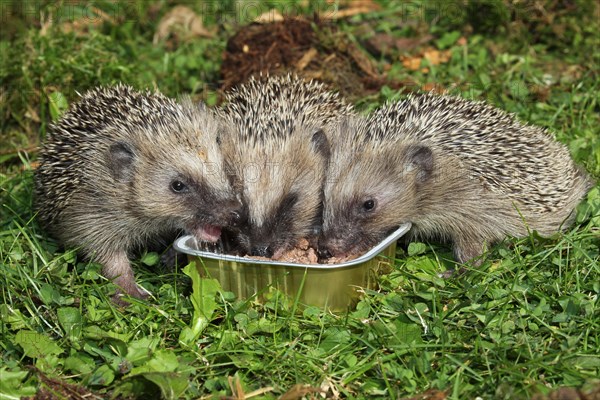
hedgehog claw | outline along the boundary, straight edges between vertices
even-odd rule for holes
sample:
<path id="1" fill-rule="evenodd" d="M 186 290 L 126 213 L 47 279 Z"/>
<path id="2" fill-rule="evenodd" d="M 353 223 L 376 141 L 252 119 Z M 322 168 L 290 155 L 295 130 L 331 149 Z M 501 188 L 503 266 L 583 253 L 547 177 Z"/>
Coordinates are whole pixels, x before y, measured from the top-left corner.
<path id="1" fill-rule="evenodd" d="M 143 300 L 144 300 L 153 295 L 149 291 L 138 285 L 136 283 L 134 288 L 135 292 L 132 292 L 131 288 L 125 292 L 122 288 L 118 288 L 115 294 L 111 297 L 112 302 L 118 306 L 123 307 L 128 307 L 131 303 L 125 299 L 125 295 Z"/>

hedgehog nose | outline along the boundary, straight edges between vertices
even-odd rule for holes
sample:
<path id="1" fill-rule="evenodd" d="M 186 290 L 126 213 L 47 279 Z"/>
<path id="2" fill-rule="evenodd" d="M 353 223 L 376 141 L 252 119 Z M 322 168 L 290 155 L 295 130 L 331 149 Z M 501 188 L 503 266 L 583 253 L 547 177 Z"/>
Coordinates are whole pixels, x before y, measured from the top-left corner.
<path id="1" fill-rule="evenodd" d="M 317 252 L 319 259 L 327 259 L 332 257 L 332 255 L 330 251 L 326 248 L 319 248 L 318 247 Z"/>
<path id="2" fill-rule="evenodd" d="M 273 255 L 273 251 L 270 246 L 266 245 L 256 245 L 258 246 L 253 246 L 251 250 L 251 255 L 254 256 L 266 257 L 271 258 Z"/>

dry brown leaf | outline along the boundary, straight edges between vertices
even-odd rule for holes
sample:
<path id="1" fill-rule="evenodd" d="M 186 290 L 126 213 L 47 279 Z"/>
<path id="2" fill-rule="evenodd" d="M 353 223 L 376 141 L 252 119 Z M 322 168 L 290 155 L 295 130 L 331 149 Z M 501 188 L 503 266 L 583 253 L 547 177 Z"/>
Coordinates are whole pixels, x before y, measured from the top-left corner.
<path id="1" fill-rule="evenodd" d="M 247 400 L 257 396 L 259 396 L 274 390 L 274 387 L 266 387 L 258 389 L 248 393 L 244 392 L 241 382 L 238 376 L 233 377 L 228 375 L 228 381 L 232 395 L 224 398 L 226 399 L 235 400 Z"/>
<path id="2" fill-rule="evenodd" d="M 116 24 L 117 21 L 107 13 L 96 7 L 91 6 L 84 15 L 77 18 L 73 17 L 68 19 L 64 22 L 60 23 L 60 29 L 65 33 L 69 33 L 73 32 L 76 36 L 81 36 L 89 32 L 90 28 L 98 27 L 107 22 L 111 24 Z M 41 14 L 41 24 L 40 35 L 45 36 L 55 20 L 60 20 L 56 16 L 50 13 L 50 14 Z"/>
<path id="3" fill-rule="evenodd" d="M 0 156 L 2 156 L 12 154 L 16 154 L 22 152 L 26 153 L 30 153 L 35 152 L 39 150 L 39 148 L 36 144 L 35 146 L 31 146 L 19 148 L 14 148 L 2 150 L 0 152 Z M 30 165 L 34 170 L 39 165 L 39 161 L 32 161 L 31 163 L 30 161 Z"/>
<path id="4" fill-rule="evenodd" d="M 41 123 L 41 120 L 37 111 L 35 108 L 28 104 L 27 107 L 26 105 L 27 110 L 25 113 L 25 117 L 26 117 L 37 123 Z"/>
<path id="5" fill-rule="evenodd" d="M 377 56 L 389 54 L 391 50 L 402 51 L 410 51 L 417 47 L 426 43 L 433 39 L 433 35 L 426 35 L 414 38 L 397 38 L 385 33 L 378 33 L 365 41 L 365 46 L 369 52 Z"/>
<path id="6" fill-rule="evenodd" d="M 242 387 L 241 384 L 239 377 L 236 376 L 235 379 L 231 376 L 228 376 L 228 381 L 232 394 L 235 399 L 244 400 L 246 397 Z"/>
<path id="7" fill-rule="evenodd" d="M 214 37 L 214 32 L 207 30 L 202 23 L 202 18 L 196 14 L 193 10 L 185 6 L 176 6 L 165 15 L 164 15 L 160 22 L 153 39 L 153 45 L 167 38 L 172 34 L 182 35 L 184 39 L 188 39 L 191 37 Z"/>
<path id="8" fill-rule="evenodd" d="M 295 70 L 301 71 L 305 69 L 308 64 L 318 55 L 318 50 L 313 47 L 311 47 L 302 57 L 296 64 L 295 68 L 297 69 Z"/>
<path id="9" fill-rule="evenodd" d="M 340 399 L 340 393 L 336 386 L 336 385 L 331 379 L 326 377 L 325 379 L 320 386 L 321 391 L 326 394 L 327 398 L 335 400 Z"/>
<path id="10" fill-rule="evenodd" d="M 426 83 L 422 86 L 422 90 L 426 92 L 430 92 L 438 94 L 444 94 L 446 91 L 444 87 L 439 84 L 432 82 L 428 82 L 430 83 Z"/>
<path id="11" fill-rule="evenodd" d="M 379 74 L 372 62 L 362 51 L 355 47 L 349 47 L 347 50 L 350 56 L 360 69 L 368 75 L 374 78 L 380 78 Z"/>
<path id="12" fill-rule="evenodd" d="M 428 34 L 420 37 L 414 38 L 396 38 L 393 43 L 395 47 L 399 50 L 411 50 L 418 46 L 419 46 L 432 40 L 433 36 Z"/>
<path id="13" fill-rule="evenodd" d="M 334 20 L 346 18 L 357 15 L 372 12 L 376 10 L 370 7 L 354 7 L 356 8 L 338 10 L 338 11 L 325 14 L 323 19 L 329 19 Z"/>
<path id="14" fill-rule="evenodd" d="M 29 369 L 35 373 L 41 382 L 35 397 L 37 399 L 45 399 L 66 398 L 76 400 L 91 400 L 102 399 L 102 397 L 86 388 L 79 385 L 69 383 L 61 379 L 49 377 L 35 367 L 30 366 Z"/>
<path id="15" fill-rule="evenodd" d="M 433 48 L 428 48 L 422 52 L 418 55 L 414 56 L 401 56 L 401 61 L 403 66 L 407 69 L 413 71 L 420 70 L 424 73 L 429 73 L 429 68 L 425 67 L 421 69 L 421 65 L 423 58 L 427 59 L 431 65 L 437 65 L 448 62 L 451 57 L 451 53 L 450 50 L 442 51 L 437 50 Z"/>
<path id="16" fill-rule="evenodd" d="M 316 71 L 309 71 L 305 72 L 303 76 L 304 76 L 308 79 L 315 80 L 322 80 L 323 78 L 323 71 L 319 70 L 314 70 Z"/>
<path id="17" fill-rule="evenodd" d="M 563 73 L 561 77 L 561 81 L 566 82 L 571 82 L 579 80 L 582 77 L 583 73 L 583 67 L 579 65 L 574 64 L 572 65 L 567 66 L 567 68 L 563 70 Z"/>
<path id="18" fill-rule="evenodd" d="M 587 400 L 592 398 L 586 396 L 578 390 L 574 388 L 559 388 L 546 395 L 536 394 L 531 398 L 534 400 Z"/>
<path id="19" fill-rule="evenodd" d="M 414 57 L 401 57 L 401 61 L 403 66 L 407 69 L 413 71 L 415 71 L 419 69 L 421 65 L 422 57 L 416 56 Z"/>
<path id="20" fill-rule="evenodd" d="M 244 398 L 246 399 L 250 399 L 254 397 L 259 396 L 272 391 L 274 390 L 274 387 L 269 387 L 271 386 L 267 387 L 266 387 L 255 390 L 246 394 Z"/>
<path id="21" fill-rule="evenodd" d="M 530 89 L 532 93 L 534 93 L 537 99 L 541 102 L 546 102 L 550 98 L 551 92 L 551 88 L 547 86 L 535 85 Z"/>
<path id="22" fill-rule="evenodd" d="M 310 385 L 296 384 L 289 390 L 280 397 L 279 400 L 298 400 L 304 398 L 307 394 L 316 393 L 325 393 L 322 389 L 309 386 Z"/>
<path id="23" fill-rule="evenodd" d="M 254 19 L 254 22 L 263 24 L 267 23 L 278 22 L 285 20 L 283 16 L 278 10 L 274 9 L 265 12 Z"/>
<path id="24" fill-rule="evenodd" d="M 445 400 L 447 397 L 446 392 L 433 389 L 429 389 L 421 394 L 408 398 L 404 398 L 400 400 Z"/>
<path id="25" fill-rule="evenodd" d="M 370 13 L 370 12 L 377 11 L 381 9 L 380 5 L 371 0 L 362 0 L 360 1 L 353 1 L 349 2 L 349 7 L 337 10 L 327 10 L 327 12 L 319 14 L 319 17 L 324 20 L 336 20 L 350 17 L 361 14 Z"/>
<path id="26" fill-rule="evenodd" d="M 448 62 L 451 56 L 451 52 L 448 50 L 444 51 L 440 51 L 435 49 L 428 49 L 423 52 L 423 57 L 427 59 L 432 65 L 437 65 Z"/>

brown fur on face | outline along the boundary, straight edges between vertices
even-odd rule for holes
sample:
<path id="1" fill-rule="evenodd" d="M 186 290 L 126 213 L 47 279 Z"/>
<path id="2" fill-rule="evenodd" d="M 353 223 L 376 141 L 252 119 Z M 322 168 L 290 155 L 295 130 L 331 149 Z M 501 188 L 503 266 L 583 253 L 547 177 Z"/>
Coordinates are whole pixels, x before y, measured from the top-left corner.
<path id="1" fill-rule="evenodd" d="M 348 139 L 334 142 L 324 192 L 324 222 L 319 248 L 324 252 L 339 256 L 366 251 L 403 222 L 413 223 L 410 235 L 424 239 L 437 239 L 453 242 L 456 260 L 465 262 L 481 255 L 486 245 L 508 236 L 523 236 L 533 229 L 546 236 L 569 226 L 574 216 L 573 210 L 593 183 L 573 162 L 566 148 L 541 129 L 519 123 L 511 116 L 489 106 L 452 97 L 427 95 L 414 97 L 382 108 L 366 119 L 353 118 L 339 126 L 339 137 Z"/>
<path id="2" fill-rule="evenodd" d="M 223 123 L 205 107 L 186 101 L 178 103 L 159 94 L 138 92 L 129 87 L 120 85 L 112 88 L 99 88 L 86 93 L 53 127 L 40 152 L 40 165 L 36 172 L 36 202 L 41 223 L 65 245 L 80 248 L 83 254 L 104 264 L 103 274 L 121 287 L 122 291 L 136 297 L 144 297 L 148 293 L 136 285 L 127 256 L 134 249 L 142 247 L 178 230 L 185 230 L 203 240 L 217 241 L 221 228 L 237 216 L 240 206 L 226 176 L 216 138 Z"/>

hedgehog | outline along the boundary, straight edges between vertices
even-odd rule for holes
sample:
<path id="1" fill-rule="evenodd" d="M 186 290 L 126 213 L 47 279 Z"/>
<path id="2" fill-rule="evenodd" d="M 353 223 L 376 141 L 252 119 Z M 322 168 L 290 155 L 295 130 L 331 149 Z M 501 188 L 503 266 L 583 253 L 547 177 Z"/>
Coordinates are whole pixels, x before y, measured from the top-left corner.
<path id="1" fill-rule="evenodd" d="M 481 102 L 464 100 L 455 96 L 410 95 L 406 100 L 384 106 L 367 117 L 347 118 L 337 126 L 339 140 L 331 145 L 331 159 L 324 189 L 323 227 L 319 241 L 319 253 L 321 257 L 335 256 L 340 257 L 361 253 L 373 246 L 404 222 L 413 223 L 407 239 L 434 240 L 451 243 L 456 261 L 478 265 L 487 246 L 508 236 L 521 237 L 534 230 L 545 236 L 567 228 L 573 222 L 575 208 L 594 183 L 571 159 L 568 149 L 544 129 L 519 122 L 514 116 Z"/>
<path id="2" fill-rule="evenodd" d="M 129 258 L 134 253 L 182 230 L 194 235 L 197 239 L 214 242 L 220 238 L 221 227 L 237 221 L 241 206 L 226 176 L 217 142 L 218 133 L 224 126 L 221 120 L 202 104 L 193 104 L 188 98 L 178 102 L 159 93 L 137 91 L 128 86 L 120 84 L 113 87 L 100 87 L 86 92 L 51 128 L 39 152 L 39 166 L 35 173 L 35 200 L 39 221 L 47 231 L 66 247 L 77 247 L 86 258 L 101 263 L 103 275 L 119 286 L 114 299 L 117 303 L 124 293 L 140 299 L 147 297 L 150 293 L 136 284 Z"/>
<path id="3" fill-rule="evenodd" d="M 284 76 L 272 76 L 252 78 L 226 95 L 227 103 L 219 109 L 229 126 L 228 135 L 220 136 L 220 145 L 231 181 L 243 204 L 241 222 L 234 228 L 224 230 L 224 247 L 237 254 L 268 257 L 277 259 L 287 250 L 293 247 L 301 238 L 314 237 L 321 224 L 322 187 L 329 157 L 329 128 L 344 116 L 353 114 L 352 106 L 348 104 L 336 94 L 327 90 L 323 84 L 315 81 L 305 81 L 297 76 L 289 74 Z"/>

